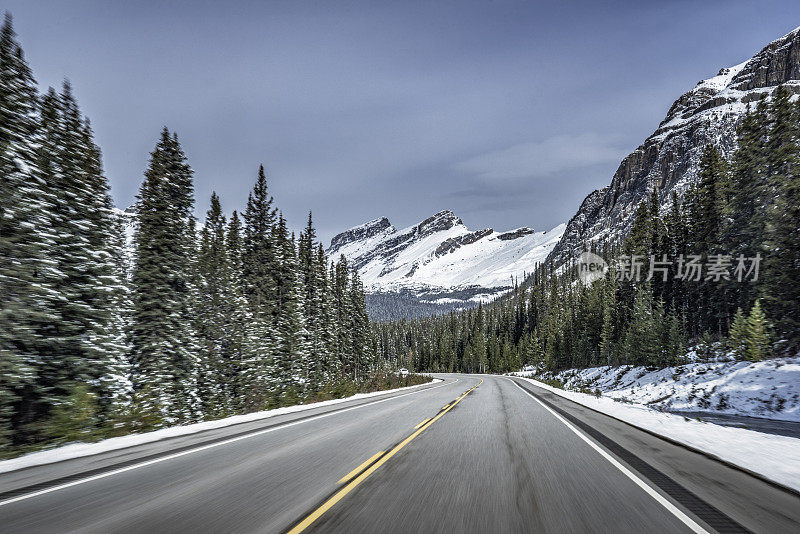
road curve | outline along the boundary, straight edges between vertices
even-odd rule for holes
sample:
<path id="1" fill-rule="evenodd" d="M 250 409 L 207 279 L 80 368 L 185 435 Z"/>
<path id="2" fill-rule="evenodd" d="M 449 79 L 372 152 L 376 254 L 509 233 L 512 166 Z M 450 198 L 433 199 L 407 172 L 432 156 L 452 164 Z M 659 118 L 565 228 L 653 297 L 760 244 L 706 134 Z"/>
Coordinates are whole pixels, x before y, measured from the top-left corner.
<path id="1" fill-rule="evenodd" d="M 800 497 L 761 480 L 523 382 L 497 376 L 443 375 L 446 381 L 419 389 L 319 408 L 91 457 L 0 475 L 0 532 L 29 532 L 290 532 L 603 532 L 800 532 Z"/>

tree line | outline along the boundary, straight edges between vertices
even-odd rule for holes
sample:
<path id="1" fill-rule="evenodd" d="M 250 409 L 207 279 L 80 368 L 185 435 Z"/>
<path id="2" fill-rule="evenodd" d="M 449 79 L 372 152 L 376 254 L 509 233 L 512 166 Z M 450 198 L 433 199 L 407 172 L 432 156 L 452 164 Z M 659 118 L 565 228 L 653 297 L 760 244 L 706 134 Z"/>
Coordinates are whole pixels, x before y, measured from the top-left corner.
<path id="1" fill-rule="evenodd" d="M 621 240 L 590 243 L 586 249 L 610 261 L 604 276 L 590 283 L 581 282 L 578 265 L 540 265 L 530 279 L 500 300 L 472 309 L 429 318 L 381 323 L 374 326 L 382 358 L 398 360 L 418 371 L 507 372 L 529 364 L 548 370 L 624 364 L 664 367 L 683 362 L 689 344 L 709 353 L 715 344 L 739 358 L 755 360 L 795 352 L 800 348 L 800 156 L 800 105 L 783 85 L 747 111 L 737 130 L 738 147 L 728 161 L 712 143 L 702 150 L 697 178 L 683 196 L 662 197 L 657 186 L 638 206 L 630 232 Z M 642 276 L 631 276 L 634 263 Z"/>
<path id="2" fill-rule="evenodd" d="M 176 134 L 164 129 L 152 153 L 135 204 L 135 229 L 132 251 L 126 245 L 122 218 L 114 211 L 98 148 L 88 120 L 81 113 L 69 83 L 40 95 L 8 16 L 0 32 L 0 337 L 0 449 L 8 450 L 119 434 L 247 412 L 342 394 L 342 385 L 363 382 L 385 365 L 378 359 L 366 311 L 364 286 L 343 257 L 332 263 L 317 240 L 311 218 L 298 238 L 291 232 L 268 191 L 264 170 L 261 166 L 243 214 L 224 215 L 218 195 L 213 194 L 202 226 L 194 218 L 193 173 Z"/>

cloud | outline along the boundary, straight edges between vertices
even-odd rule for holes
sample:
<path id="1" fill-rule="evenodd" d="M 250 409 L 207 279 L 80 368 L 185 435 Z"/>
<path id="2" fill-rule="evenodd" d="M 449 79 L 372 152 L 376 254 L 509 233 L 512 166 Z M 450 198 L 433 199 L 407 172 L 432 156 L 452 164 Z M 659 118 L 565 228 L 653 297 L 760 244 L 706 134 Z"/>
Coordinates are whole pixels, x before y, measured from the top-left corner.
<path id="1" fill-rule="evenodd" d="M 542 177 L 566 171 L 581 169 L 595 165 L 619 162 L 626 153 L 615 144 L 615 140 L 592 133 L 587 133 L 575 136 L 561 135 L 552 137 L 540 142 L 531 142 L 515 145 L 505 149 L 489 152 L 456 164 L 455 170 L 488 182 L 511 181 L 521 178 Z"/>

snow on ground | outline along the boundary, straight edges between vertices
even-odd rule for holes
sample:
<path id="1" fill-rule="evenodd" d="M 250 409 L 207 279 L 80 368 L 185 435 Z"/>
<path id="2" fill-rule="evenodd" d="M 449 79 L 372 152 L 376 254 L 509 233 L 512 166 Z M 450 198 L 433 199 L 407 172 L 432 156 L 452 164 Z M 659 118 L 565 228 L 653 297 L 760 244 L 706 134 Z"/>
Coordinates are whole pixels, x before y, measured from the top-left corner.
<path id="1" fill-rule="evenodd" d="M 432 382 L 390 390 L 359 394 L 344 398 L 280 408 L 187 425 L 171 427 L 141 434 L 134 434 L 112 438 L 92 443 L 75 443 L 62 446 L 55 449 L 40 451 L 0 462 L 0 473 L 12 471 L 29 467 L 53 463 L 80 457 L 93 455 L 170 438 L 272 417 L 338 404 L 349 401 L 379 396 L 388 393 L 414 389 L 431 383 L 442 382 L 435 378 Z"/>
<path id="2" fill-rule="evenodd" d="M 800 439 L 762 433 L 740 428 L 727 427 L 691 419 L 675 414 L 661 412 L 643 405 L 623 403 L 606 396 L 598 397 L 588 394 L 556 388 L 530 378 L 523 379 L 565 398 L 647 430 L 707 453 L 784 485 L 800 491 Z M 531 373 L 514 373 L 520 375 Z"/>
<path id="3" fill-rule="evenodd" d="M 713 412 L 721 414 L 764 418 L 800 422 L 800 357 L 774 358 L 760 362 L 738 361 L 724 357 L 711 361 L 698 361 L 684 365 L 655 370 L 634 366 L 604 367 L 569 370 L 545 377 L 562 381 L 566 389 L 600 391 L 603 395 L 614 399 L 646 405 L 662 411 L 679 412 Z"/>

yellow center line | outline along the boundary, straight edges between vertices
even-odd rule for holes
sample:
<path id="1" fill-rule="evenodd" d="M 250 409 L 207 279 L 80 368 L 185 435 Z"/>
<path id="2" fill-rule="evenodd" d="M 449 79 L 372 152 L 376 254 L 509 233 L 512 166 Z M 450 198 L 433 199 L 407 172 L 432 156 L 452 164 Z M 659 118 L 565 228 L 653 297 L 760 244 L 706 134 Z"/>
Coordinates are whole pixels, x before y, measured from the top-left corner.
<path id="1" fill-rule="evenodd" d="M 338 481 L 339 484 L 345 483 L 353 478 L 362 471 L 371 463 L 386 451 L 380 451 L 374 455 L 354 469 Z"/>
<path id="2" fill-rule="evenodd" d="M 480 385 L 484 381 L 480 378 L 480 382 L 468 390 L 454 401 L 449 406 L 427 422 L 423 422 L 422 426 L 369 467 L 355 479 L 350 482 L 288 532 L 288 534 L 297 534 L 305 530 L 327 511 L 337 503 L 399 451 L 420 434 L 453 408 L 469 393 Z"/>
<path id="3" fill-rule="evenodd" d="M 442 410 L 448 409 L 446 408 L 450 407 L 450 404 L 448 404 L 444 406 L 443 405 Z"/>
<path id="4" fill-rule="evenodd" d="M 427 418 L 418 424 L 414 427 L 415 431 L 417 429 L 429 421 L 430 421 L 430 418 Z"/>

